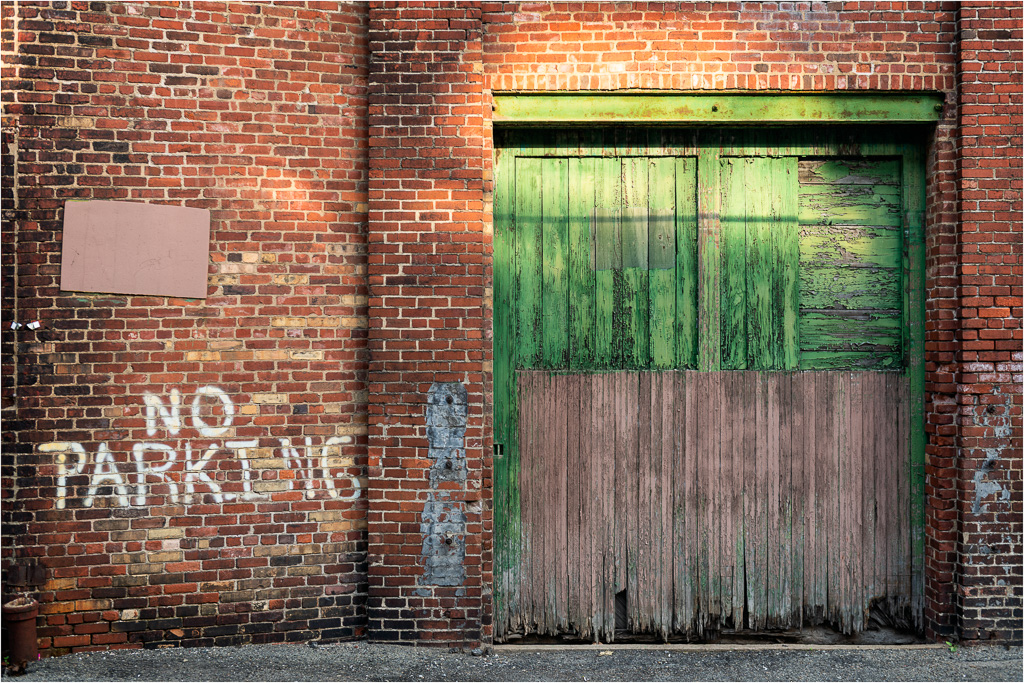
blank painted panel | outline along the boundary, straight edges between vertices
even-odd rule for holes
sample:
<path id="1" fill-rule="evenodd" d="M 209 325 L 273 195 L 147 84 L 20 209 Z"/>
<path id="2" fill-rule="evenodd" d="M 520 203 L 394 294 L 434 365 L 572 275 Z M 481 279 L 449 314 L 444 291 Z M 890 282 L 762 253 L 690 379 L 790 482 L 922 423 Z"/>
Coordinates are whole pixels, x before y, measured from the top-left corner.
<path id="1" fill-rule="evenodd" d="M 210 215 L 206 209 L 111 201 L 70 201 L 65 206 L 61 272 L 61 290 L 72 291 L 202 298 L 207 297 L 207 275 L 209 259 Z"/>

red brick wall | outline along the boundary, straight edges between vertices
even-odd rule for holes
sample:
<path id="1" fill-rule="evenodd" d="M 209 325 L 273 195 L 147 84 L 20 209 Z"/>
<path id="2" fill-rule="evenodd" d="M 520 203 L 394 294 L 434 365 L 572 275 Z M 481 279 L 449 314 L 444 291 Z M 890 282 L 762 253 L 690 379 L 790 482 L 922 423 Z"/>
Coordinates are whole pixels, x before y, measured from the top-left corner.
<path id="1" fill-rule="evenodd" d="M 359 637 L 365 630 L 365 488 L 367 325 L 366 250 L 366 11 L 364 6 L 336 3 L 123 2 L 4 2 L 3 453 L 3 530 L 4 598 L 27 589 L 41 601 L 40 646 L 47 651 L 164 644 L 219 644 Z M 212 215 L 208 298 L 193 300 L 59 291 L 63 204 L 69 199 L 114 199 L 207 208 Z M 158 418 L 158 403 L 172 420 L 174 400 L 181 404 L 178 429 Z M 44 567 L 43 585 L 17 586 L 33 581 L 32 565 Z M 7 329 L 11 321 L 42 323 L 39 329 Z M 145 420 L 147 401 L 155 406 L 151 425 Z"/>
<path id="2" fill-rule="evenodd" d="M 491 417 L 485 382 L 490 358 L 490 320 L 485 308 L 490 242 L 484 220 L 485 141 L 483 127 L 480 9 L 473 3 L 428 3 L 422 7 L 390 2 L 370 5 L 370 120 L 369 257 L 370 314 L 369 419 L 369 627 L 372 638 L 471 646 L 489 638 L 490 580 L 489 520 L 490 460 L 485 434 Z M 466 476 L 438 482 L 430 470 L 442 464 L 431 445 L 429 396 L 438 384 L 464 387 L 468 401 L 463 448 Z M 438 515 L 447 517 L 450 527 L 438 524 Z"/>
<path id="3" fill-rule="evenodd" d="M 958 184 L 961 216 L 960 265 L 959 404 L 959 485 L 956 498 L 960 522 L 957 608 L 959 633 L 965 639 L 1022 640 L 1022 493 L 1022 326 L 1022 201 L 1021 158 L 1024 55 L 1022 51 L 1024 12 L 1020 5 L 971 2 L 960 7 L 960 175 Z"/>

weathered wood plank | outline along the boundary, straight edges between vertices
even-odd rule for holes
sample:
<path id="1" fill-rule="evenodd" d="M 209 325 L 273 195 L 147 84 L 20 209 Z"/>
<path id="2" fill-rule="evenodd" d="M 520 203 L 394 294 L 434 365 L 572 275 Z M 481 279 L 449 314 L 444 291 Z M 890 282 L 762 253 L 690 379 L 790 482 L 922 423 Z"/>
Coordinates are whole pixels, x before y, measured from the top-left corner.
<path id="1" fill-rule="evenodd" d="M 697 443 L 699 411 L 696 395 L 696 391 L 699 374 L 695 371 L 688 371 L 680 374 L 680 401 L 683 407 L 680 440 L 683 447 L 679 459 L 684 475 L 682 490 L 682 501 L 676 506 L 684 521 L 683 531 L 684 563 L 682 573 L 683 600 L 680 621 L 687 632 L 697 632 L 697 625 L 699 573 L 698 552 L 698 533 L 700 508 L 697 499 L 698 486 L 697 475 L 698 470 Z"/>
<path id="2" fill-rule="evenodd" d="M 597 368 L 613 368 L 615 361 L 615 289 L 617 278 L 616 272 L 622 268 L 622 247 L 619 221 L 621 208 L 621 165 L 618 159 L 595 159 L 595 171 L 597 179 L 594 215 L 597 233 L 596 244 L 596 282 L 595 361 Z"/>
<path id="3" fill-rule="evenodd" d="M 746 304 L 745 315 L 747 334 L 747 369 L 770 370 L 779 368 L 778 358 L 779 352 L 776 333 L 776 298 L 778 294 L 775 285 L 777 266 L 777 257 L 772 229 L 772 212 L 773 204 L 771 175 L 773 166 L 768 159 L 749 159 L 745 160 L 747 176 L 747 219 Z"/>
<path id="4" fill-rule="evenodd" d="M 678 547 L 674 541 L 672 512 L 673 508 L 673 494 L 677 480 L 673 465 L 675 448 L 674 431 L 675 398 L 674 387 L 676 372 L 660 374 L 662 402 L 661 424 L 662 446 L 661 458 L 663 479 L 660 494 L 661 501 L 660 518 L 661 523 L 660 560 L 660 617 L 659 634 L 666 643 L 673 631 L 672 609 L 674 557 Z"/>
<path id="5" fill-rule="evenodd" d="M 902 305 L 902 296 L 899 283 L 898 272 L 892 269 L 874 268 L 855 268 L 819 267 L 801 264 L 800 275 L 800 309 L 862 309 L 899 310 Z"/>
<path id="6" fill-rule="evenodd" d="M 730 481 L 726 478 L 727 470 L 726 466 L 728 455 L 723 446 L 723 435 L 728 416 L 723 409 L 725 398 L 724 380 L 728 373 L 724 372 L 717 372 L 712 375 L 710 400 L 713 407 L 711 428 L 713 436 L 712 453 L 712 473 L 714 488 L 712 501 L 714 506 L 713 547 L 714 561 L 712 579 L 712 595 L 715 614 L 714 628 L 721 631 L 723 619 L 728 612 L 727 606 L 731 606 L 731 597 L 727 596 L 731 585 L 730 565 L 731 555 L 725 546 L 728 522 L 728 498 Z"/>
<path id="7" fill-rule="evenodd" d="M 511 494 L 512 461 L 518 458 L 514 443 L 517 439 L 510 438 L 509 431 L 513 424 L 512 414 L 516 401 L 512 387 L 514 383 L 511 367 L 515 344 L 511 317 L 513 298 L 512 278 L 515 267 L 513 258 L 514 240 L 514 223 L 511 202 L 515 192 L 510 183 L 514 175 L 514 157 L 499 150 L 496 154 L 494 212 L 495 227 L 493 239 L 494 257 L 493 268 L 495 305 L 493 314 L 495 347 L 507 349 L 506 353 L 495 354 L 493 359 L 494 431 L 493 440 L 505 448 L 505 457 L 493 461 L 494 481 L 494 515 L 495 637 L 502 640 L 514 609 L 512 601 L 512 578 L 518 553 L 512 549 L 518 545 L 519 536 L 512 528 L 514 518 L 518 515 Z"/>
<path id="8" fill-rule="evenodd" d="M 860 559 L 861 589 L 862 604 L 867 604 L 876 594 L 875 578 L 876 556 L 875 527 L 876 520 L 875 511 L 876 491 L 875 487 L 876 453 L 875 427 L 876 423 L 875 409 L 878 403 L 884 399 L 884 384 L 878 385 L 879 374 L 866 373 L 861 376 L 862 388 L 862 399 L 861 403 L 863 439 L 862 456 L 861 514 L 862 532 L 861 536 L 862 550 Z"/>
<path id="9" fill-rule="evenodd" d="M 776 275 L 779 281 L 779 310 L 777 317 L 781 332 L 779 368 L 794 370 L 798 368 L 800 343 L 799 334 L 800 285 L 799 280 L 800 258 L 800 233 L 796 216 L 798 194 L 796 160 L 791 158 L 773 160 L 776 170 L 773 179 L 778 206 L 777 223 L 775 228 L 778 247 L 778 262 L 781 269 Z"/>
<path id="10" fill-rule="evenodd" d="M 597 538 L 601 554 L 600 562 L 599 584 L 596 588 L 599 608 L 598 615 L 598 633 L 600 638 L 609 642 L 614 638 L 614 584 L 615 580 L 614 531 L 614 504 L 615 440 L 614 431 L 615 423 L 611 389 L 613 375 L 594 375 L 594 398 L 591 407 L 591 418 L 601 464 L 597 485 L 601 520 Z"/>
<path id="11" fill-rule="evenodd" d="M 911 608 L 914 624 L 923 626 L 925 541 L 925 463 L 926 459 L 925 406 L 925 304 L 926 300 L 925 279 L 926 256 L 925 245 L 925 168 L 923 139 L 909 139 L 902 147 L 903 157 L 902 171 L 903 209 L 902 224 L 908 236 L 906 269 L 907 359 L 909 422 L 909 450 L 910 464 L 909 481 L 912 583 L 911 588 Z"/>
<path id="12" fill-rule="evenodd" d="M 674 368 L 697 368 L 698 282 L 697 222 L 697 163 L 695 158 L 675 158 L 675 213 L 676 261 L 675 269 L 676 301 L 676 361 Z"/>
<path id="13" fill-rule="evenodd" d="M 622 198 L 623 202 L 621 226 L 623 259 L 615 303 L 617 316 L 616 329 L 620 353 L 618 367 L 636 369 L 649 367 L 650 358 L 649 281 L 648 259 L 649 253 L 648 201 L 648 163 L 646 159 L 637 157 L 623 158 L 622 167 Z"/>
<path id="14" fill-rule="evenodd" d="M 782 544 L 780 510 L 781 506 L 780 489 L 781 480 L 780 405 L 780 374 L 770 373 L 766 375 L 767 421 L 767 441 L 765 445 L 767 494 L 766 500 L 767 524 L 766 560 L 767 570 L 767 624 L 770 629 L 781 626 L 782 607 L 780 594 L 783 579 L 780 569 L 780 551 Z"/>
<path id="15" fill-rule="evenodd" d="M 585 583 L 583 575 L 587 558 L 581 556 L 581 543 L 584 536 L 583 512 L 586 507 L 584 477 L 581 465 L 581 426 L 580 413 L 582 400 L 580 388 L 582 375 L 567 375 L 558 379 L 566 385 L 566 461 L 567 477 L 566 500 L 566 538 L 567 542 L 566 563 L 566 580 L 567 598 L 564 622 L 558 626 L 563 633 L 571 628 L 582 629 L 585 619 L 581 609 L 583 598 L 581 591 Z"/>
<path id="16" fill-rule="evenodd" d="M 649 402 L 640 401 L 641 379 L 645 373 L 630 372 L 626 374 L 624 400 L 626 407 L 626 415 L 623 451 L 625 458 L 625 479 L 627 493 L 626 504 L 621 508 L 627 522 L 624 534 L 626 547 L 625 558 L 625 587 L 627 594 L 628 629 L 638 621 L 638 608 L 640 604 L 638 571 L 642 560 L 640 551 L 645 540 L 649 543 L 649 529 L 641 538 L 641 492 L 641 457 L 646 465 L 649 461 L 650 443 L 641 443 L 641 434 L 647 430 L 640 431 L 640 415 L 645 413 L 649 422 Z M 649 508 L 649 488 L 646 494 Z M 649 386 L 644 388 L 649 392 Z"/>
<path id="17" fill-rule="evenodd" d="M 519 357 L 523 367 L 539 367 L 541 359 L 543 261 L 542 224 L 542 191 L 543 169 L 540 161 L 535 159 L 519 159 L 516 165 L 516 223 L 517 227 L 516 256 L 518 267 L 518 309 L 517 332 Z"/>
<path id="18" fill-rule="evenodd" d="M 902 237 L 898 228 L 873 226 L 817 225 L 803 225 L 798 231 L 802 262 L 805 266 L 822 267 L 858 267 L 896 269 L 901 266 Z"/>
<path id="19" fill-rule="evenodd" d="M 867 351 L 892 357 L 896 363 L 902 362 L 900 349 L 902 329 L 897 311 L 854 310 L 831 310 L 815 311 L 805 310 L 801 312 L 800 329 L 800 351 L 805 352 L 828 351 Z"/>
<path id="20" fill-rule="evenodd" d="M 830 507 L 833 511 L 833 522 L 830 526 L 833 531 L 829 535 L 829 580 L 829 617 L 842 627 L 846 574 L 844 570 L 845 546 L 846 539 L 844 525 L 848 517 L 845 507 L 849 497 L 844 494 L 844 489 L 848 484 L 843 467 L 849 461 L 848 444 L 843 437 L 849 415 L 847 398 L 849 389 L 847 379 L 848 375 L 844 372 L 836 372 L 837 381 L 834 385 L 834 394 L 830 406 L 830 456 L 834 482 L 832 489 L 833 503 Z"/>
<path id="21" fill-rule="evenodd" d="M 595 208 L 595 158 L 575 158 L 568 161 L 569 224 L 568 228 L 569 250 L 569 316 L 568 343 L 569 367 L 575 369 L 589 369 L 595 366 L 596 264 L 596 224 L 597 216 Z"/>
<path id="22" fill-rule="evenodd" d="M 801 185 L 810 185 L 814 184 L 827 185 L 839 184 L 844 185 L 899 185 L 900 162 L 896 159 L 799 159 L 799 181 Z"/>
<path id="23" fill-rule="evenodd" d="M 816 503 L 818 507 L 816 536 L 818 565 L 818 575 L 816 581 L 816 605 L 820 606 L 822 619 L 832 619 L 832 611 L 829 596 L 835 596 L 837 587 L 834 583 L 838 537 L 837 515 L 834 506 L 837 500 L 837 474 L 835 466 L 835 442 L 833 428 L 835 385 L 835 373 L 817 373 L 816 449 L 817 456 L 816 467 Z"/>
<path id="24" fill-rule="evenodd" d="M 698 265 L 698 360 L 697 367 L 703 371 L 715 371 L 721 368 L 721 357 L 720 248 L 721 189 L 719 151 L 713 136 L 699 151 L 697 168 L 698 182 Z"/>
<path id="25" fill-rule="evenodd" d="M 872 351 L 809 351 L 801 353 L 800 364 L 800 370 L 847 370 L 851 369 L 869 371 L 875 370 L 880 371 L 894 369 L 898 367 L 897 361 L 890 356 L 878 354 Z"/>
<path id="26" fill-rule="evenodd" d="M 677 317 L 676 306 L 676 235 L 675 160 L 668 158 L 648 159 L 649 199 L 649 212 L 648 219 L 649 309 L 647 313 L 649 321 L 650 369 L 670 369 L 675 366 Z"/>
<path id="27" fill-rule="evenodd" d="M 722 288 L 721 297 L 721 363 L 725 370 L 741 370 L 747 368 L 747 209 L 749 191 L 747 173 L 750 166 L 744 159 L 721 159 L 722 190 L 721 247 L 722 272 L 720 278 Z"/>
<path id="28" fill-rule="evenodd" d="M 652 541 L 652 515 L 654 482 L 652 433 L 651 429 L 652 409 L 651 372 L 638 372 L 637 377 L 637 387 L 633 413 L 636 417 L 636 443 L 634 451 L 633 474 L 635 478 L 637 495 L 633 500 L 631 520 L 631 538 L 635 540 L 630 553 L 629 598 L 630 622 L 637 631 L 648 631 L 653 608 Z"/>
<path id="29" fill-rule="evenodd" d="M 805 556 L 806 520 L 806 510 L 813 490 L 808 486 L 805 442 L 807 425 L 804 401 L 807 391 L 807 384 L 804 373 L 790 373 L 790 399 L 792 408 L 791 439 L 791 493 L 792 509 L 791 528 L 792 532 L 791 559 L 791 624 L 798 627 L 804 624 L 804 607 L 806 603 Z"/>
<path id="30" fill-rule="evenodd" d="M 542 266 L 541 270 L 542 284 L 542 340 L 543 368 L 566 368 L 568 357 L 566 326 L 569 314 L 569 276 L 568 193 L 568 163 L 566 159 L 549 159 L 544 162 L 542 170 L 542 213 L 541 218 Z"/>
<path id="31" fill-rule="evenodd" d="M 799 223 L 809 225 L 832 224 L 884 226 L 899 226 L 901 221 L 901 201 L 899 189 L 882 185 L 802 185 L 800 190 L 799 213 Z"/>
<path id="32" fill-rule="evenodd" d="M 536 405 L 540 397 L 537 390 L 534 373 L 519 373 L 520 401 L 524 418 L 520 424 L 524 482 L 521 492 L 522 496 L 524 551 L 527 570 L 523 572 L 521 591 L 524 598 L 524 617 L 528 631 L 535 632 L 541 617 L 537 599 L 540 594 L 535 588 L 542 586 L 540 575 L 543 545 L 542 540 L 534 533 L 539 531 L 538 508 L 538 499 L 543 496 L 543 489 L 537 488 L 541 480 L 540 463 L 537 456 L 538 419 L 540 412 Z"/>
<path id="33" fill-rule="evenodd" d="M 777 375 L 779 389 L 778 395 L 779 449 L 779 545 L 778 549 L 779 567 L 779 623 L 782 628 L 800 626 L 791 622 L 792 604 L 792 561 L 791 552 L 793 541 L 793 530 L 792 526 L 793 514 L 792 466 L 793 460 L 792 433 L 793 407 L 791 373 L 781 373 Z"/>
<path id="34" fill-rule="evenodd" d="M 808 496 L 805 502 L 805 516 L 803 566 L 804 588 L 803 600 L 804 608 L 804 619 L 813 624 L 819 618 L 816 612 L 818 601 L 817 585 L 818 577 L 818 565 L 820 553 L 817 543 L 819 521 L 817 516 L 819 509 L 816 465 L 817 461 L 816 412 L 818 404 L 817 387 L 817 373 L 800 373 L 796 376 L 801 378 L 803 402 L 803 424 L 804 488 Z"/>

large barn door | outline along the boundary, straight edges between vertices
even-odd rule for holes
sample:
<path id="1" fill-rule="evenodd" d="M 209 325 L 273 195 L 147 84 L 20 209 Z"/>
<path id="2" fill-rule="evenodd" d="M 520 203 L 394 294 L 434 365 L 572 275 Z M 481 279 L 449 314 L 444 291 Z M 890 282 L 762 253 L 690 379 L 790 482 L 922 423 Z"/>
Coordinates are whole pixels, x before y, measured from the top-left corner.
<path id="1" fill-rule="evenodd" d="M 688 637 L 726 630 L 780 629 L 827 621 L 847 632 L 863 629 L 872 606 L 904 619 L 919 605 L 921 565 L 920 406 L 920 305 L 915 276 L 919 227 L 915 155 L 902 146 L 807 143 L 779 133 L 771 146 L 755 133 L 591 129 L 587 131 L 509 132 L 500 138 L 495 191 L 494 317 L 496 638 L 532 633 L 612 640 L 617 631 Z"/>

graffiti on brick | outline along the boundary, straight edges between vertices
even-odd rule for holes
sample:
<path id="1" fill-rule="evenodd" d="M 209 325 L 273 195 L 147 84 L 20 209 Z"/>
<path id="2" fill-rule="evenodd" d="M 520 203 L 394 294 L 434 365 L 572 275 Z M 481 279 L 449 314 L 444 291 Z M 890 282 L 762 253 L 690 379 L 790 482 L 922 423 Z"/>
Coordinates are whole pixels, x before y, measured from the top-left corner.
<path id="1" fill-rule="evenodd" d="M 169 504 L 190 503 L 207 494 L 215 503 L 266 497 L 276 490 L 303 490 L 306 498 L 323 497 L 341 500 L 355 500 L 363 495 L 362 472 L 353 473 L 351 463 L 340 462 L 342 446 L 353 442 L 350 436 L 330 436 L 317 446 L 312 437 L 305 437 L 302 446 L 293 446 L 289 438 L 278 438 L 279 448 L 260 448 L 260 439 L 223 438 L 231 435 L 236 411 L 231 397 L 217 386 L 200 387 L 184 414 L 200 439 L 175 438 L 146 440 L 124 445 L 115 453 L 107 442 L 99 442 L 92 453 L 80 442 L 48 442 L 37 447 L 41 453 L 54 454 L 57 509 L 63 509 L 70 498 L 80 498 L 83 507 L 93 507 L 101 496 L 122 507 L 147 505 L 151 496 L 162 496 Z M 146 436 L 155 437 L 162 429 L 167 437 L 178 437 L 185 427 L 180 391 L 172 390 L 165 401 L 153 394 L 143 396 Z M 264 481 L 265 470 L 291 473 L 274 481 Z M 220 414 L 204 415 L 203 403 L 212 399 Z M 265 451 L 271 451 L 276 464 L 266 462 Z M 260 470 L 252 464 L 264 457 Z"/>

